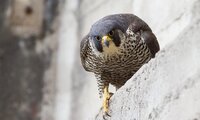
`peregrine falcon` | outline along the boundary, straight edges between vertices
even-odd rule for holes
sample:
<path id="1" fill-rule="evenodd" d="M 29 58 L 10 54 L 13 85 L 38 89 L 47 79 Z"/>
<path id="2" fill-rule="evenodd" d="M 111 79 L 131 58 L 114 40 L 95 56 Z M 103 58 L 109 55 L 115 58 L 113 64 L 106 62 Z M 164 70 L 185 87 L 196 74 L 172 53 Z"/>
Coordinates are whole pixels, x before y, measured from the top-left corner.
<path id="1" fill-rule="evenodd" d="M 110 15 L 103 18 L 94 23 L 91 28 L 89 33 L 82 39 L 80 46 L 80 55 L 82 64 L 85 70 L 89 72 L 93 72 L 97 80 L 100 96 L 104 95 L 103 96 L 103 107 L 104 113 L 108 114 L 108 109 L 109 105 L 108 105 L 111 95 L 108 89 L 110 83 L 118 89 L 125 84 L 125 82 L 131 78 L 140 68 L 152 58 L 156 56 L 155 55 L 159 50 L 159 44 L 156 37 L 148 25 L 142 20 L 138 17 L 132 14 L 113 14 L 115 15 Z"/>

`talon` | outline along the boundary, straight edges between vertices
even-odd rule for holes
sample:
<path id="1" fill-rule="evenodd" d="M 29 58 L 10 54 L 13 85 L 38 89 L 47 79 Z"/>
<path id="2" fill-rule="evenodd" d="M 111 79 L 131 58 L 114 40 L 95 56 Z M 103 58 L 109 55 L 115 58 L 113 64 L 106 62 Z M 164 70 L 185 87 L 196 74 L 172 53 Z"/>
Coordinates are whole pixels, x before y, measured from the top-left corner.
<path id="1" fill-rule="evenodd" d="M 108 88 L 108 86 L 105 86 L 103 94 L 103 107 L 104 115 L 109 116 L 110 116 L 108 113 L 108 109 L 109 111 L 108 107 L 109 109 L 109 101 L 110 97 L 114 94 L 113 93 L 109 93 Z"/>
<path id="2" fill-rule="evenodd" d="M 107 114 L 109 113 L 104 111 L 103 115 L 103 119 L 106 120 L 107 120 L 107 117 L 111 117 L 111 115 Z"/>
<path id="3" fill-rule="evenodd" d="M 109 117 L 111 117 L 108 113 L 104 112 L 103 117 L 104 120 L 106 120 L 107 115 Z"/>

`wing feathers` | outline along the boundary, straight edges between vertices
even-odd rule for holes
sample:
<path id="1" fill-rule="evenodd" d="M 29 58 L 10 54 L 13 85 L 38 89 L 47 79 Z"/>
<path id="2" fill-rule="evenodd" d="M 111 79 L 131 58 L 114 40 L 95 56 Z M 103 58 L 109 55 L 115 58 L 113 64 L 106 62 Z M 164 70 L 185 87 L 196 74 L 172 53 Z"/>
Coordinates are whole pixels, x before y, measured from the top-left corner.
<path id="1" fill-rule="evenodd" d="M 89 43 L 89 37 L 87 34 L 81 41 L 80 48 L 80 52 L 81 62 L 83 66 L 86 71 L 89 71 L 89 68 L 87 68 L 86 63 L 87 61 L 86 60 L 88 55 Z"/>

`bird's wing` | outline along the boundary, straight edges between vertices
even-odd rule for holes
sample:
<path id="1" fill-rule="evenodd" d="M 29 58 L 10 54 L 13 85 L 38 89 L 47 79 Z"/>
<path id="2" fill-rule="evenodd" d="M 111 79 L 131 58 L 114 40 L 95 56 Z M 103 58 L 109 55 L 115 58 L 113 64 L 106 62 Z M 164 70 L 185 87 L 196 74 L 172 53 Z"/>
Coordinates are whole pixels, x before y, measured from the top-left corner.
<path id="1" fill-rule="evenodd" d="M 87 57 L 88 59 L 89 45 L 89 36 L 87 35 L 81 40 L 80 49 L 80 54 L 81 62 L 83 66 L 86 71 L 90 71 L 87 65 L 88 64 Z"/>
<path id="2" fill-rule="evenodd" d="M 152 57 L 155 57 L 155 55 L 160 49 L 159 44 L 155 35 L 153 35 L 155 34 L 151 32 L 153 31 L 143 31 L 142 33 L 141 31 L 141 36 L 144 40 L 150 50 L 152 54 Z"/>
<path id="3" fill-rule="evenodd" d="M 135 33 L 140 32 L 141 36 L 141 39 L 142 37 L 145 43 L 146 43 L 152 54 L 152 57 L 155 57 L 155 55 L 160 49 L 159 44 L 156 37 L 148 25 L 142 20 L 136 16 L 135 17 L 135 18 L 131 24 L 129 25 L 128 29 L 134 32 Z"/>

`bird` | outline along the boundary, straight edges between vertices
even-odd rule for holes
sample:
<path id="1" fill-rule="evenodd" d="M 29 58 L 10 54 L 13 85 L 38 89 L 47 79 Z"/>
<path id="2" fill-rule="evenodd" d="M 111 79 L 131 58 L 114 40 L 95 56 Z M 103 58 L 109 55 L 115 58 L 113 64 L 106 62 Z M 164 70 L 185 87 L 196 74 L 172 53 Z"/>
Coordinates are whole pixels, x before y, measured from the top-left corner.
<path id="1" fill-rule="evenodd" d="M 125 84 L 127 80 L 128 80 L 146 63 L 150 61 L 150 59 L 155 57 L 155 55 L 160 49 L 158 41 L 156 37 L 149 26 L 140 18 L 133 14 L 127 13 L 123 13 L 119 14 L 114 14 L 106 16 L 100 19 L 92 25 L 88 34 L 81 40 L 80 45 L 80 54 L 81 62 L 83 67 L 86 71 L 94 73 L 96 78 L 99 92 L 101 99 L 103 96 L 103 112 L 108 115 L 109 109 L 109 100 L 112 95 L 109 91 L 109 84 L 113 85 L 117 90 Z"/>

